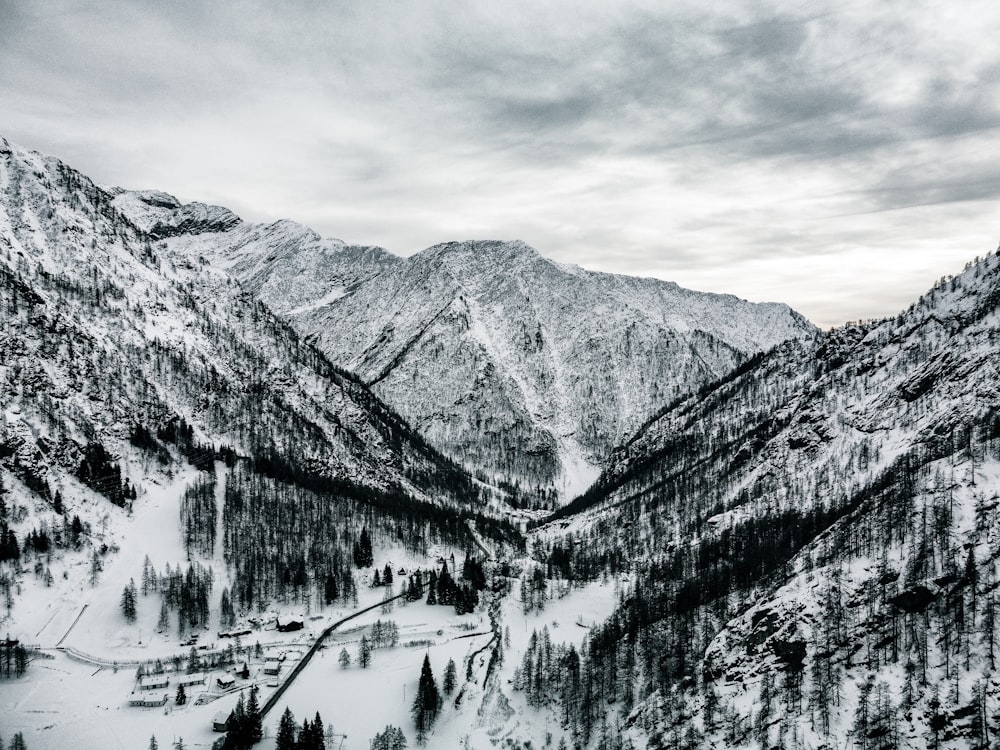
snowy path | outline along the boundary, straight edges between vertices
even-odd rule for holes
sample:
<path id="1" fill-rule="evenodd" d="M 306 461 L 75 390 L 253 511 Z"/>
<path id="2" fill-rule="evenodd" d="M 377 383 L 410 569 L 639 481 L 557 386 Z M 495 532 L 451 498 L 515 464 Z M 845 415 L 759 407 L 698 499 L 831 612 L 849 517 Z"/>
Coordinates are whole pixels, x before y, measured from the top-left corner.
<path id="1" fill-rule="evenodd" d="M 295 666 L 284 681 L 267 701 L 261 709 L 261 718 L 265 717 L 308 664 L 316 652 L 320 649 L 326 638 L 334 632 L 343 624 L 375 609 L 383 607 L 386 603 L 400 599 L 409 594 L 405 592 L 388 599 L 382 600 L 372 605 L 359 610 L 327 627 L 317 638 L 305 655 Z"/>
<path id="2" fill-rule="evenodd" d="M 56 647 L 60 647 L 63 642 L 68 637 L 70 633 L 80 620 L 90 603 L 85 603 L 78 614 L 60 640 L 57 642 Z"/>
<path id="3" fill-rule="evenodd" d="M 93 656 L 80 651 L 72 647 L 60 647 L 58 650 L 74 660 L 84 663 L 103 668 L 134 668 L 145 662 L 145 660 L 111 660 Z"/>
<path id="4" fill-rule="evenodd" d="M 488 547 L 478 532 L 474 519 L 467 519 L 466 523 L 475 543 L 485 555 L 485 559 L 492 560 L 493 556 L 492 550 Z"/>

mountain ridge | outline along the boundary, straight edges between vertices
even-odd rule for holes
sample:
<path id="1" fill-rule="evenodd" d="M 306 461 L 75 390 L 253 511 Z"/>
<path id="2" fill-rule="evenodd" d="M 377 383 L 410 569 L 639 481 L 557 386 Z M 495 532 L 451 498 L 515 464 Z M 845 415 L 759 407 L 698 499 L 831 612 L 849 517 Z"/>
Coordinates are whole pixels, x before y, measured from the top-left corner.
<path id="1" fill-rule="evenodd" d="M 989 730 L 980 706 L 998 699 L 998 685 L 990 679 L 995 626 L 991 613 L 998 553 L 993 532 L 1000 489 L 1000 370 L 996 353 L 1000 332 L 1000 257 L 992 253 L 938 284 L 910 307 L 892 318 L 839 328 L 759 355 L 724 378 L 668 405 L 618 450 L 595 485 L 539 528 L 543 561 L 563 566 L 566 576 L 587 570 L 598 554 L 613 565 L 636 566 L 641 584 L 595 634 L 586 658 L 590 674 L 599 675 L 613 664 L 628 664 L 628 676 L 608 685 L 591 684 L 595 705 L 623 700 L 632 742 L 639 745 L 755 747 L 797 745 L 820 748 L 854 734 L 869 748 L 890 734 L 895 747 L 929 747 L 948 737 L 961 745 Z M 641 669 L 658 654 L 675 654 L 652 674 Z M 949 684 L 947 697 L 934 686 L 942 679 Z"/>
<path id="2" fill-rule="evenodd" d="M 667 400 L 695 385 L 713 380 L 752 355 L 786 339 L 814 335 L 816 328 L 781 303 L 750 303 L 733 296 L 685 290 L 673 282 L 601 273 L 553 261 L 522 241 L 479 240 L 443 242 L 403 259 L 382 249 L 323 238 L 302 225 L 284 221 L 265 225 L 239 224 L 224 231 L 174 235 L 168 239 L 177 249 L 227 269 L 337 364 L 359 375 L 439 449 L 488 481 L 512 482 L 543 506 L 583 490 L 595 476 L 612 447 Z"/>
<path id="3" fill-rule="evenodd" d="M 135 429 L 156 430 L 181 419 L 193 427 L 195 439 L 248 456 L 266 456 L 276 449 L 328 477 L 359 483 L 378 491 L 404 489 L 428 501 L 466 504 L 475 493 L 469 481 L 350 373 L 338 369 L 247 291 L 235 286 L 225 273 L 169 250 L 163 238 L 148 229 L 165 226 L 162 215 L 137 223 L 122 213 L 121 191 L 106 191 L 60 161 L 1 141 L 3 209 L 0 219 L 3 280 L 9 307 L 3 339 L 6 376 L 22 386 L 8 391 L 9 413 L 3 427 L 8 450 L 31 458 L 45 476 L 71 474 L 87 441 L 107 444 L 108 453 L 129 456 Z M 211 210 L 192 213 L 168 196 L 146 192 L 153 214 L 165 212 L 177 219 L 182 232 L 232 229 L 232 215 Z M 65 448 L 63 461 L 46 470 L 46 456 L 32 447 L 38 434 Z M 252 402 L 257 412 L 253 430 L 243 407 Z M 79 398 L 88 391 L 98 395 L 109 389 L 117 398 Z M 96 369 L 81 353 L 110 364 Z M 152 359 L 157 367 L 151 371 L 135 363 Z M 32 382 L 31 400 L 20 389 Z M 70 343 L 52 343 L 54 332 Z M 191 216 L 209 218 L 191 225 Z M 456 479 L 459 487 L 441 491 Z M 298 445 L 290 435 L 299 430 Z M 99 372 L 107 381 L 98 386 Z"/>

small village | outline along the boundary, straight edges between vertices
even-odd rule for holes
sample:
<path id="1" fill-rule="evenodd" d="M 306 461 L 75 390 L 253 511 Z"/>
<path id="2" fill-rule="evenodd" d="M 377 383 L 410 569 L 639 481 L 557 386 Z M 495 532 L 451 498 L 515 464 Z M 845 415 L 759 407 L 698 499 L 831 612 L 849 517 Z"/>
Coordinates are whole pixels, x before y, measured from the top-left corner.
<path id="1" fill-rule="evenodd" d="M 267 691 L 265 699 L 281 686 L 283 675 L 287 677 L 309 648 L 318 642 L 309 631 L 305 631 L 306 619 L 297 615 L 277 615 L 264 630 L 280 633 L 304 632 L 305 639 L 299 638 L 291 642 L 270 643 L 263 647 L 258 640 L 252 646 L 244 643 L 243 638 L 261 630 L 261 619 L 252 619 L 249 627 L 241 626 L 217 633 L 219 640 L 230 641 L 223 647 L 218 643 L 198 645 L 200 635 L 194 632 L 179 645 L 191 648 L 186 656 L 176 655 L 166 663 L 160 659 L 139 664 L 136 669 L 136 682 L 127 702 L 129 706 L 139 708 L 163 708 L 167 713 L 177 710 L 188 704 L 203 705 L 253 687 Z M 217 712 L 212 721 L 213 730 L 220 733 L 226 732 L 231 710 Z"/>

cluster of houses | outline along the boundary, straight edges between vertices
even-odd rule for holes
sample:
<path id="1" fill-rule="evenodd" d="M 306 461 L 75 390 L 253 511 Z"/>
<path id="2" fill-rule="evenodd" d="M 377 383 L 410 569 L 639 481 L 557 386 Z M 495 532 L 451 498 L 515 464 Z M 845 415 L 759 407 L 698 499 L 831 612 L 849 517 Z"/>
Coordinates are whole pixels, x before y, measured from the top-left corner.
<path id="1" fill-rule="evenodd" d="M 189 688 L 195 686 L 205 686 L 207 677 L 204 673 L 173 676 L 173 681 L 166 673 L 145 676 L 139 679 L 137 690 L 132 692 L 129 702 L 129 706 L 144 707 L 163 707 L 169 699 L 169 692 L 158 692 L 167 689 L 172 683 L 178 687 Z M 235 679 L 231 674 L 225 673 L 216 677 L 216 685 L 224 691 L 235 686 Z"/>
<path id="2" fill-rule="evenodd" d="M 129 706 L 146 707 L 164 707 L 171 696 L 167 691 L 171 683 L 171 678 L 165 673 L 142 676 L 139 681 L 129 700 Z M 279 656 L 270 656 L 264 661 L 263 674 L 271 678 L 267 684 L 275 688 L 278 684 L 278 678 L 286 655 L 283 651 Z M 289 632 L 304 629 L 305 621 L 302 616 L 287 615 L 276 617 L 275 626 L 279 632 Z M 173 680 L 174 686 L 182 686 L 186 689 L 198 685 L 205 686 L 208 676 L 203 673 L 186 675 L 174 675 Z M 235 686 L 236 680 L 233 674 L 223 673 L 214 678 L 216 685 L 222 690 L 229 690 Z M 219 632 L 219 638 L 232 638 L 250 634 L 251 630 L 238 627 L 228 631 Z M 221 711 L 213 723 L 216 731 L 224 731 L 229 714 Z M 236 673 L 245 679 L 249 679 L 249 665 L 245 660 Z M 182 645 L 194 645 L 198 636 L 192 636 L 190 641 Z"/>

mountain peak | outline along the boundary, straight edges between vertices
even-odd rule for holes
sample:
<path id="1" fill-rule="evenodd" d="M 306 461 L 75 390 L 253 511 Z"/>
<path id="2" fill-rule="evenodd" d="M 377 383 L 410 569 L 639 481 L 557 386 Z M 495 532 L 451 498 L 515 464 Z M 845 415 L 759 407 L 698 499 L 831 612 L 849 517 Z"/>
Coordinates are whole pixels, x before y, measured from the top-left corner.
<path id="1" fill-rule="evenodd" d="M 581 491 L 613 447 L 663 403 L 688 388 L 717 378 L 750 356 L 790 338 L 810 337 L 816 329 L 784 305 L 758 305 L 732 296 L 692 292 L 665 281 L 598 273 L 552 261 L 521 240 L 471 240 L 441 243 L 393 264 L 348 290 L 286 311 L 295 327 L 336 362 L 358 374 L 446 453 L 485 474 L 512 478 L 526 486 Z"/>
<path id="2" fill-rule="evenodd" d="M 112 203 L 137 227 L 155 238 L 162 238 L 174 236 L 224 232 L 240 224 L 243 220 L 227 208 L 198 202 L 183 204 L 174 196 L 158 190 L 129 190 L 117 187 L 106 190 L 113 196 Z"/>
<path id="3" fill-rule="evenodd" d="M 532 262 L 545 259 L 537 250 L 521 240 L 466 240 L 441 243 L 426 249 L 412 257 L 417 261 L 424 260 L 476 267 L 491 271 L 495 265 Z"/>

